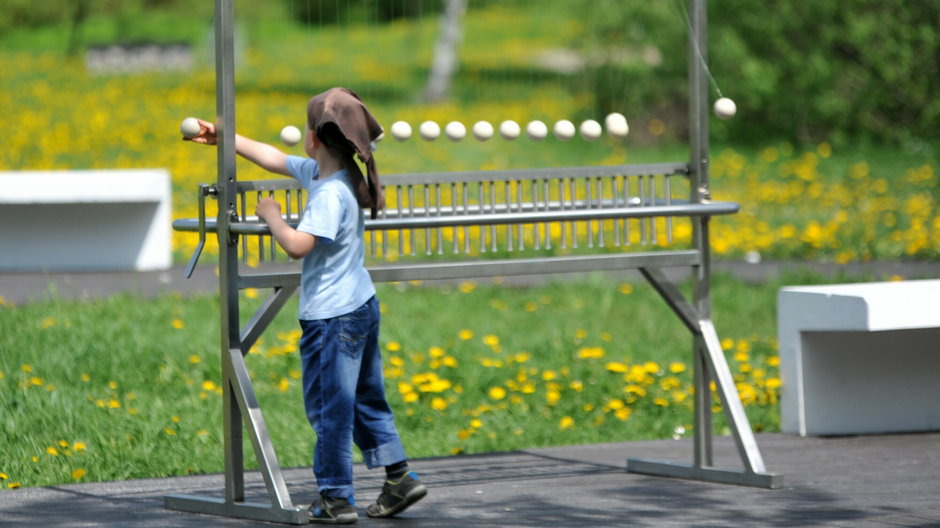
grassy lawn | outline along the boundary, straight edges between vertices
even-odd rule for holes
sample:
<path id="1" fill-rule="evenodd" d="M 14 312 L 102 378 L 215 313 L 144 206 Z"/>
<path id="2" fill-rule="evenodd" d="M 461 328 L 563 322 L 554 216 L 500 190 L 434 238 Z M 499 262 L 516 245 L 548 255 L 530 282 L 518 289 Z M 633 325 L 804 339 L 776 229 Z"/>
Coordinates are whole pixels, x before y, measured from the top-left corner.
<path id="1" fill-rule="evenodd" d="M 606 442 L 690 435 L 692 429 L 691 336 L 649 286 L 630 277 L 583 276 L 572 280 L 559 278 L 534 287 L 516 287 L 495 281 L 467 282 L 444 287 L 415 284 L 380 284 L 383 317 L 382 343 L 389 397 L 411 457 L 509 450 L 537 446 Z M 217 296 L 141 298 L 121 295 L 89 302 L 56 300 L 0 309 L 0 395 L 0 447 L 4 484 L 29 486 L 221 471 L 222 465 Z M 814 276 L 786 277 L 765 285 L 749 285 L 727 276 L 718 276 L 713 290 L 715 321 L 753 427 L 760 432 L 778 430 L 778 383 L 774 299 L 779 286 L 790 280 L 808 283 Z M 286 307 L 247 359 L 280 462 L 287 467 L 308 465 L 314 438 L 303 414 L 299 377 L 298 330 L 295 301 Z M 260 300 L 260 292 L 244 292 L 245 317 Z M 715 431 L 728 434 L 719 413 Z"/>

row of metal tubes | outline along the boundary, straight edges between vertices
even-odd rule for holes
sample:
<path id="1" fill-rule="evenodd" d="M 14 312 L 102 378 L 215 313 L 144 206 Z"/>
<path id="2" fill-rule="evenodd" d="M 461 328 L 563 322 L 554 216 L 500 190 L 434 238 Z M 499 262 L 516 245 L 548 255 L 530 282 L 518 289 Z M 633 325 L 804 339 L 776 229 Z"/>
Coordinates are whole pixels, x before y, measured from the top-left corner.
<path id="1" fill-rule="evenodd" d="M 506 247 L 508 251 L 525 250 L 525 234 L 527 229 L 535 228 L 534 237 L 542 241 L 540 246 L 533 243 L 533 249 L 551 249 L 551 224 L 562 223 L 560 234 L 561 238 L 572 240 L 571 248 L 578 248 L 578 224 L 586 224 L 590 233 L 588 248 L 628 247 L 635 243 L 629 239 L 630 222 L 638 222 L 649 233 L 656 233 L 656 221 L 652 218 L 629 219 L 543 222 L 532 224 L 475 225 L 448 227 L 430 227 L 415 229 L 394 229 L 365 232 L 369 240 L 371 257 L 387 256 L 392 232 L 398 232 L 397 242 L 400 256 L 415 256 L 418 252 L 417 248 L 423 246 L 425 255 L 433 255 L 435 246 L 437 255 L 444 255 L 442 239 L 444 229 L 464 230 L 464 245 L 460 245 L 460 237 L 454 236 L 452 242 L 453 254 L 469 253 L 475 230 L 479 234 L 478 239 L 481 253 L 499 251 L 500 247 L 498 229 L 505 230 Z M 604 233 L 612 231 L 603 226 L 609 222 L 614 223 L 613 244 L 604 238 Z M 667 242 L 672 243 L 671 222 L 670 217 L 665 217 Z M 649 237 L 638 242 L 641 246 L 649 244 L 657 239 Z M 562 242 L 560 246 L 563 250 L 568 248 L 567 242 Z M 423 238 L 419 233 L 424 230 Z M 381 254 L 379 250 L 380 243 L 382 248 Z"/>
<path id="2" fill-rule="evenodd" d="M 563 179 L 556 180 L 560 198 L 559 202 L 550 202 L 549 180 L 536 180 L 528 187 L 532 190 L 533 200 L 527 202 L 523 199 L 524 189 L 523 180 L 516 180 L 516 202 L 512 201 L 510 182 L 504 182 L 505 200 L 502 209 L 509 211 L 529 209 L 549 211 L 557 203 L 562 210 L 577 208 L 577 179 L 568 179 L 570 189 L 569 200 L 565 201 Z M 480 214 L 485 214 L 487 201 L 485 197 L 489 195 L 489 213 L 497 210 L 493 181 L 477 183 L 477 204 L 472 208 L 469 199 L 469 185 L 465 183 L 461 185 L 463 193 L 457 194 L 457 182 L 451 183 L 451 196 L 462 196 L 463 201 L 446 207 L 441 204 L 441 189 L 439 184 L 434 185 L 435 191 L 436 207 L 430 207 L 429 186 L 424 184 L 424 206 L 416 212 L 430 218 L 432 209 L 439 215 L 445 210 L 467 214 L 474 208 Z M 416 215 L 413 185 L 407 185 L 408 203 L 406 216 L 402 198 L 402 186 L 396 186 L 397 208 L 395 218 L 412 217 Z M 650 205 L 655 203 L 655 175 L 646 175 L 647 186 L 644 191 L 643 176 L 637 177 L 640 205 Z M 597 177 L 594 181 L 598 198 L 596 202 L 593 198 L 590 183 L 585 186 L 588 208 L 603 207 L 603 178 Z M 657 239 L 655 223 L 651 218 L 640 221 L 642 244 Z M 620 219 L 620 229 L 615 229 L 615 246 L 622 246 L 620 237 L 622 231 L 627 245 L 631 245 L 627 220 Z M 619 187 L 620 177 L 610 178 L 613 191 L 613 205 L 618 207 L 621 194 Z M 664 192 L 666 205 L 671 205 L 670 175 L 664 176 Z M 542 223 L 545 249 L 552 249 L 548 223 Z M 491 251 L 498 251 L 496 225 L 491 225 L 490 229 Z M 594 247 L 594 222 L 588 222 L 588 247 Z M 464 253 L 470 253 L 469 226 L 464 226 Z M 425 254 L 431 255 L 430 228 L 425 228 Z M 624 176 L 623 203 L 629 203 L 629 178 Z M 520 250 L 524 250 L 523 224 L 517 225 Z M 603 227 L 597 231 L 597 242 L 599 246 L 606 247 Z M 481 227 L 480 252 L 486 252 L 486 231 Z M 666 216 L 668 242 L 672 243 L 672 219 Z M 409 255 L 416 255 L 414 246 L 415 230 L 411 229 Z M 541 249 L 542 239 L 536 226 L 534 249 Z M 508 231 L 507 245 L 510 251 L 514 250 L 511 226 Z M 577 230 L 571 225 L 573 247 L 578 248 Z M 398 237 L 399 254 L 405 254 L 404 237 Z M 442 234 L 438 229 L 438 254 L 443 254 Z M 453 250 L 454 254 L 460 253 L 458 236 L 453 238 Z M 567 231 L 562 229 L 562 247 L 567 248 Z M 377 248 L 374 235 L 371 244 L 371 253 L 375 257 Z M 387 237 L 383 237 L 383 255 L 388 253 Z M 542 188 L 543 199 L 539 200 L 539 183 Z M 387 218 L 387 212 L 383 210 L 382 217 Z"/>
<path id="3" fill-rule="evenodd" d="M 516 180 L 516 201 L 512 200 L 510 182 L 505 182 L 505 203 L 496 203 L 495 182 L 482 182 L 477 185 L 477 206 L 472 208 L 469 199 L 469 184 L 461 184 L 461 194 L 457 194 L 457 182 L 451 183 L 451 196 L 462 196 L 462 201 L 446 207 L 441 204 L 441 184 L 434 185 L 436 207 L 430 207 L 430 185 L 423 185 L 425 207 L 417 209 L 427 217 L 432 216 L 432 209 L 438 215 L 447 210 L 470 214 L 471 209 L 476 209 L 480 215 L 502 209 L 510 211 L 533 210 L 572 209 L 584 206 L 584 201 L 576 200 L 578 181 L 572 177 L 569 181 L 569 193 L 566 201 L 563 179 L 555 180 L 560 200 L 552 202 L 550 198 L 550 180 L 534 180 L 529 186 L 534 200 L 526 201 L 524 180 Z M 655 204 L 655 175 L 637 176 L 639 205 Z M 592 183 L 598 197 L 595 201 L 590 180 L 584 186 L 587 208 L 601 208 L 604 203 L 604 178 L 596 177 Z M 613 196 L 613 206 L 619 206 L 621 195 L 624 204 L 631 203 L 629 177 L 623 177 L 623 188 L 621 193 L 620 177 L 609 178 Z M 534 249 L 553 249 L 549 222 L 535 225 Z M 295 213 L 291 203 L 295 200 L 298 220 L 303 209 L 302 194 L 299 190 L 285 190 L 286 220 L 291 221 Z M 615 220 L 614 246 L 631 245 L 629 223 L 626 219 Z M 595 221 L 588 221 L 587 247 L 594 248 L 596 238 L 598 247 L 607 247 L 603 227 L 599 227 L 595 238 Z M 641 243 L 646 244 L 656 239 L 656 225 L 652 218 L 640 219 Z M 565 222 L 570 229 L 561 228 L 561 248 L 568 248 L 569 230 L 573 249 L 579 246 L 576 223 Z M 276 259 L 277 251 L 276 242 L 271 239 L 265 251 L 264 235 L 258 237 L 258 259 L 263 262 L 268 251 L 272 261 Z M 407 217 L 415 217 L 414 185 L 407 185 L 408 200 Z M 499 251 L 496 225 L 489 226 L 490 251 Z M 524 225 L 519 223 L 515 227 L 520 251 L 525 249 Z M 425 254 L 432 255 L 431 228 L 425 228 Z M 664 176 L 664 192 L 666 205 L 671 203 L 670 176 Z M 246 221 L 248 214 L 246 193 L 241 193 L 241 220 Z M 464 253 L 470 253 L 470 226 L 464 226 Z M 507 248 L 512 251 L 516 249 L 513 237 L 513 225 L 507 228 Z M 481 226 L 480 251 L 487 252 L 486 228 Z M 415 229 L 410 229 L 409 254 L 415 255 Z M 437 253 L 443 255 L 443 236 L 441 230 L 437 229 Z M 672 219 L 666 216 L 667 240 L 672 243 Z M 248 237 L 242 237 L 243 260 L 248 258 Z M 370 244 L 371 254 L 376 257 L 376 236 L 372 234 Z M 388 254 L 388 237 L 382 235 L 382 254 Z M 398 238 L 399 254 L 405 254 L 404 237 Z M 453 253 L 460 253 L 458 236 L 453 238 Z M 402 204 L 402 186 L 396 186 L 397 203 Z M 403 208 L 399 205 L 396 217 L 405 217 Z M 264 191 L 258 191 L 256 197 L 258 203 L 264 196 Z M 267 196 L 274 197 L 274 191 L 267 191 Z M 542 200 L 538 199 L 540 186 L 542 190 Z M 383 210 L 382 217 L 386 218 L 387 212 Z M 490 199 L 487 212 L 487 195 Z"/>

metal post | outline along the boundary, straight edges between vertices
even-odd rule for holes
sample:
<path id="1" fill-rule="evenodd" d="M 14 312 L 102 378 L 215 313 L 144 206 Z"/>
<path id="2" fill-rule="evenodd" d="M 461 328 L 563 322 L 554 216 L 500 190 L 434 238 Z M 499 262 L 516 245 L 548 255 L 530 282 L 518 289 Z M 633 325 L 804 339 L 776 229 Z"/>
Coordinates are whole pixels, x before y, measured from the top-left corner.
<path id="1" fill-rule="evenodd" d="M 215 125 L 218 139 L 217 158 L 217 186 L 218 213 L 216 224 L 219 252 L 220 331 L 220 350 L 223 396 L 224 474 L 224 499 L 181 494 L 165 496 L 166 508 L 184 511 L 302 525 L 308 521 L 306 511 L 292 505 L 243 359 L 239 309 L 238 239 L 229 226 L 233 222 L 238 222 L 237 205 L 235 127 L 234 42 L 234 13 L 233 0 L 215 0 L 216 93 L 217 113 Z M 270 499 L 270 504 L 245 502 L 245 489 L 243 450 L 243 427 L 247 427 Z M 290 286 L 284 295 L 278 295 L 285 286 L 280 284 L 264 313 L 256 314 L 246 334 L 247 339 L 255 339 L 273 317 L 267 310 L 277 311 L 296 286 Z"/>
<path id="2" fill-rule="evenodd" d="M 699 203 L 708 199 L 708 161 L 709 139 L 708 91 L 706 66 L 707 48 L 706 0 L 689 0 L 688 68 L 689 84 L 690 160 L 691 202 Z M 697 466 L 712 465 L 711 434 L 711 395 L 708 371 L 705 359 L 705 343 L 699 334 L 693 337 L 693 364 L 695 371 L 695 403 L 694 458 Z M 710 259 L 708 217 L 703 216 L 692 220 L 694 248 L 702 255 L 699 265 L 693 267 L 692 282 L 693 297 L 692 301 L 699 318 L 710 318 Z"/>

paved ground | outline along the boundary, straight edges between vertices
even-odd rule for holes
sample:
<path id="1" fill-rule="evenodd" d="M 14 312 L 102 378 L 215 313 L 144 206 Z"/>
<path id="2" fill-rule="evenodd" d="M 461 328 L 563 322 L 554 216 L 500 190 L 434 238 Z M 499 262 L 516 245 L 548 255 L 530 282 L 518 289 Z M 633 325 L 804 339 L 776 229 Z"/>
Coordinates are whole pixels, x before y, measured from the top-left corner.
<path id="1" fill-rule="evenodd" d="M 412 464 L 431 490 L 427 498 L 397 519 L 378 521 L 362 517 L 360 525 L 396 527 L 673 527 L 733 526 L 738 527 L 940 527 L 940 433 L 821 438 L 777 434 L 757 435 L 769 471 L 784 475 L 784 488 L 769 490 L 638 475 L 625 472 L 625 458 L 634 457 L 685 463 L 692 457 L 689 440 L 667 440 L 539 449 L 518 452 L 415 460 Z M 0 526 L 33 527 L 259 527 L 273 524 L 165 510 L 162 497 L 169 493 L 189 493 L 220 498 L 223 487 L 221 475 L 210 475 L 0 491 Z M 312 500 L 310 468 L 286 469 L 285 478 L 295 504 L 304 504 Z M 361 504 L 378 495 L 381 475 L 355 467 Z M 730 438 L 716 438 L 716 466 L 739 467 Z M 250 474 L 246 485 L 249 500 L 262 500 L 265 488 L 256 475 Z"/>
<path id="2" fill-rule="evenodd" d="M 0 295 L 8 302 L 20 304 L 52 297 L 72 299 L 94 298 L 109 295 L 116 292 L 131 292 L 149 296 L 172 291 L 187 293 L 213 293 L 218 291 L 218 279 L 213 266 L 200 266 L 189 280 L 183 277 L 183 266 L 164 271 L 142 272 L 97 272 L 51 273 L 33 272 L 0 274 Z M 757 264 L 735 261 L 715 261 L 714 266 L 715 271 L 729 273 L 746 281 L 759 282 L 786 272 L 807 269 L 825 276 L 836 276 L 841 273 L 859 277 L 871 277 L 875 280 L 885 280 L 890 277 L 897 276 L 914 279 L 940 277 L 940 262 L 876 262 L 841 265 L 806 262 L 762 262 Z M 543 280 L 544 276 L 510 277 L 505 283 L 531 283 Z M 637 272 L 627 271 L 636 281 L 644 280 Z M 684 271 L 666 270 L 672 273 L 684 273 Z"/>

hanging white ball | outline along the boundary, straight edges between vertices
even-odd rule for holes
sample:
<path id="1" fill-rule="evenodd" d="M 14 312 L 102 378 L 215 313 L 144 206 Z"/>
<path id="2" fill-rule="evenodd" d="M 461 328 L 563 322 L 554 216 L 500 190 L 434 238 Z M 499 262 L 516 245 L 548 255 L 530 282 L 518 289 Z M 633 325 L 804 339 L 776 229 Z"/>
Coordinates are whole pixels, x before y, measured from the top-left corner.
<path id="1" fill-rule="evenodd" d="M 445 134 L 450 140 L 455 141 L 463 140 L 466 136 L 466 128 L 461 122 L 457 121 L 453 121 L 448 123 L 445 127 Z"/>
<path id="2" fill-rule="evenodd" d="M 567 141 L 574 137 L 576 130 L 574 124 L 568 120 L 560 120 L 555 123 L 553 130 L 555 137 L 562 141 Z"/>
<path id="3" fill-rule="evenodd" d="M 724 120 L 732 118 L 736 113 L 736 104 L 731 98 L 723 97 L 716 100 L 714 104 L 714 111 L 717 117 Z"/>
<path id="4" fill-rule="evenodd" d="M 390 130 L 392 137 L 399 141 L 404 141 L 408 139 L 412 136 L 412 128 L 409 123 L 402 121 L 395 121 L 392 125 Z"/>
<path id="5" fill-rule="evenodd" d="M 598 139 L 602 134 L 602 129 L 600 124 L 594 120 L 586 120 L 581 124 L 580 129 L 581 136 L 586 140 L 591 141 Z"/>
<path id="6" fill-rule="evenodd" d="M 199 134 L 201 128 L 198 121 L 195 117 L 188 117 L 183 119 L 180 126 L 180 131 L 185 139 L 191 139 Z"/>
<path id="7" fill-rule="evenodd" d="M 499 129 L 501 136 L 506 139 L 511 140 L 518 138 L 521 133 L 521 129 L 519 125 L 514 121 L 510 120 L 506 120 L 501 123 Z"/>
<path id="8" fill-rule="evenodd" d="M 527 125 L 526 132 L 529 138 L 534 141 L 539 141 L 545 138 L 548 133 L 548 129 L 544 122 L 537 120 L 533 120 Z"/>
<path id="9" fill-rule="evenodd" d="M 629 127 L 626 119 L 624 115 L 618 112 L 614 112 L 607 115 L 605 119 L 605 128 L 610 136 L 620 139 L 626 137 L 629 132 Z"/>
<path id="10" fill-rule="evenodd" d="M 422 138 L 428 141 L 432 141 L 436 139 L 440 136 L 441 131 L 440 127 L 436 122 L 432 121 L 424 121 L 419 127 L 419 133 Z"/>
<path id="11" fill-rule="evenodd" d="M 492 138 L 494 134 L 494 128 L 489 122 L 485 121 L 478 121 L 473 125 L 472 130 L 473 134 L 478 140 L 482 141 L 486 141 Z"/>
<path id="12" fill-rule="evenodd" d="M 301 141 L 302 135 L 300 131 L 296 126 L 289 125 L 284 127 L 283 127 L 280 133 L 280 138 L 283 143 L 289 147 L 293 147 Z"/>

